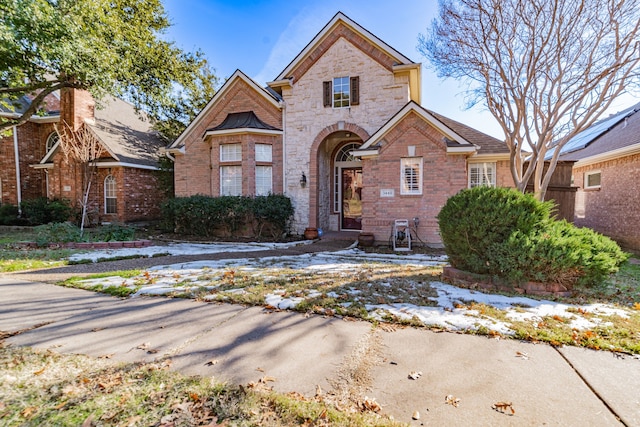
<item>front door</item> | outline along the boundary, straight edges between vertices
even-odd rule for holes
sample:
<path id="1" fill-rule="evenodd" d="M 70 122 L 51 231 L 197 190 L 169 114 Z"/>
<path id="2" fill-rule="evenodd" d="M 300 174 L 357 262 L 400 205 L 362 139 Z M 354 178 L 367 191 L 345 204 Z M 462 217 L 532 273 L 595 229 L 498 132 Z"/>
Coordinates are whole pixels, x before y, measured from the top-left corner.
<path id="1" fill-rule="evenodd" d="M 342 168 L 341 173 L 342 207 L 341 212 L 341 228 L 344 230 L 361 230 L 362 208 L 361 194 L 362 190 L 362 168 Z"/>

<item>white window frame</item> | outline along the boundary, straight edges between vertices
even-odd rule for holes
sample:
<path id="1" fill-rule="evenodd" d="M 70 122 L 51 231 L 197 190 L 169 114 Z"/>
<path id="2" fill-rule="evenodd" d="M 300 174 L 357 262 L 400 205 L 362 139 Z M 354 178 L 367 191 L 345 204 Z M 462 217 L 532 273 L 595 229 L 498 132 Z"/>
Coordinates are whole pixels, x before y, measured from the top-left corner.
<path id="1" fill-rule="evenodd" d="M 405 157 L 401 158 L 400 177 L 400 195 L 423 195 L 423 157 Z M 418 167 L 417 180 L 417 188 L 414 188 L 414 185 L 409 185 L 407 179 L 407 171 L 409 167 L 412 172 L 411 176 L 413 176 L 414 167 L 416 166 L 416 162 Z"/>
<path id="2" fill-rule="evenodd" d="M 468 187 L 471 188 L 484 185 L 492 187 L 496 186 L 496 162 L 483 162 L 481 163 L 469 163 L 468 182 Z M 474 170 L 478 170 L 475 174 L 477 178 L 483 177 L 479 180 L 474 182 Z"/>
<path id="3" fill-rule="evenodd" d="M 117 214 L 117 184 L 116 179 L 112 175 L 108 175 L 104 181 L 104 214 Z M 109 207 L 110 205 L 109 200 L 114 200 L 113 204 L 114 210 L 110 211 Z"/>
<path id="4" fill-rule="evenodd" d="M 242 165 L 220 165 L 220 196 L 242 196 Z"/>
<path id="5" fill-rule="evenodd" d="M 272 150 L 272 144 L 267 144 L 255 143 L 255 162 L 272 162 L 273 157 Z"/>
<path id="6" fill-rule="evenodd" d="M 233 143 L 229 144 L 220 144 L 220 162 L 241 161 L 242 159 L 242 143 Z"/>
<path id="7" fill-rule="evenodd" d="M 273 170 L 272 166 L 268 165 L 257 165 L 255 169 L 255 196 L 265 196 L 270 194 L 273 190 L 273 174 L 272 176 Z"/>
<path id="8" fill-rule="evenodd" d="M 47 154 L 55 145 L 59 140 L 59 136 L 57 132 L 55 131 L 49 134 L 47 138 L 45 148 Z"/>
<path id="9" fill-rule="evenodd" d="M 349 76 L 339 77 L 333 78 L 332 87 L 332 104 L 333 108 L 347 108 L 351 106 L 351 80 Z"/>
<path id="10" fill-rule="evenodd" d="M 602 175 L 601 170 L 596 170 L 592 171 L 586 172 L 584 174 L 584 189 L 600 189 L 601 187 Z M 594 185 L 589 185 L 589 178 L 596 175 L 600 175 L 600 184 Z"/>

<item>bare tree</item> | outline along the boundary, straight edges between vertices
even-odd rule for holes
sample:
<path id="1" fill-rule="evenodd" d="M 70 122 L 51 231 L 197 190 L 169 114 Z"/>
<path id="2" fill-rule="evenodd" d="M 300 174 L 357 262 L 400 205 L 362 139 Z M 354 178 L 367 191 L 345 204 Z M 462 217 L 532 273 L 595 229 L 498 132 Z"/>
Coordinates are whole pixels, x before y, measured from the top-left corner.
<path id="1" fill-rule="evenodd" d="M 594 123 L 621 93 L 638 87 L 640 75 L 640 0 L 440 0 L 438 17 L 434 20 L 428 34 L 419 36 L 419 49 L 433 65 L 440 76 L 466 80 L 469 84 L 469 105 L 483 104 L 497 120 L 503 130 L 510 153 L 511 172 L 517 188 L 523 191 L 532 180 L 536 197 L 543 199 L 562 147 L 574 136 Z M 549 167 L 544 174 L 545 156 L 549 156 Z"/>
<path id="2" fill-rule="evenodd" d="M 82 191 L 80 200 L 78 200 L 81 207 L 81 222 L 80 229 L 82 235 L 86 223 L 89 200 L 89 196 L 93 182 L 97 174 L 97 160 L 108 152 L 87 125 L 84 124 L 74 131 L 66 122 L 60 126 L 56 124 L 56 130 L 60 138 L 60 147 L 65 157 L 65 161 L 70 165 L 78 165 L 81 175 Z"/>

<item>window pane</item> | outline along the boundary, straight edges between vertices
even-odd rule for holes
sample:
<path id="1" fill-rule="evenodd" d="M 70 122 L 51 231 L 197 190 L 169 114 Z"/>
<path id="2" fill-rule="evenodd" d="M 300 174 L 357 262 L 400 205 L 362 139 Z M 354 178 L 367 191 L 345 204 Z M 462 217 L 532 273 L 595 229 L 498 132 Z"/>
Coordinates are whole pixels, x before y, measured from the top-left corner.
<path id="1" fill-rule="evenodd" d="M 116 181 L 113 176 L 110 175 L 105 178 L 104 185 L 105 207 L 105 214 L 117 214 L 117 194 Z"/>
<path id="2" fill-rule="evenodd" d="M 495 186 L 495 163 L 479 163 L 475 164 L 471 164 L 469 167 L 469 187 L 484 186 Z"/>
<path id="3" fill-rule="evenodd" d="M 592 173 L 587 175 L 587 187 L 599 187 L 601 184 L 601 173 L 599 172 L 597 173 Z"/>
<path id="4" fill-rule="evenodd" d="M 242 155 L 241 144 L 224 144 L 220 146 L 220 161 L 242 161 Z"/>
<path id="5" fill-rule="evenodd" d="M 334 107 L 349 107 L 350 91 L 350 81 L 349 77 L 341 77 L 339 78 L 334 78 L 333 83 L 333 97 Z"/>
<path id="6" fill-rule="evenodd" d="M 260 196 L 269 195 L 272 191 L 272 166 L 256 166 L 256 195 Z"/>
<path id="7" fill-rule="evenodd" d="M 242 195 L 242 166 L 222 166 L 220 169 L 220 191 L 221 195 L 225 195 L 238 196 Z"/>
<path id="8" fill-rule="evenodd" d="M 403 158 L 401 161 L 401 194 L 422 194 L 421 184 L 422 178 L 422 158 Z"/>
<path id="9" fill-rule="evenodd" d="M 255 160 L 258 162 L 272 162 L 272 146 L 268 144 L 255 144 Z"/>

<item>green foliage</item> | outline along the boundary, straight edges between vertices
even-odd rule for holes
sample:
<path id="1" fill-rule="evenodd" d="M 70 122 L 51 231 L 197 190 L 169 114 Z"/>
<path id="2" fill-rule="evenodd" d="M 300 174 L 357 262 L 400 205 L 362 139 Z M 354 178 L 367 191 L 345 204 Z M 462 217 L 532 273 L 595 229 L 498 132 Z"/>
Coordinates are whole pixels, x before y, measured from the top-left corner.
<path id="1" fill-rule="evenodd" d="M 9 204 L 2 204 L 0 207 L 0 225 L 27 225 L 28 221 L 23 218 L 19 218 L 19 210 L 17 206 Z"/>
<path id="2" fill-rule="evenodd" d="M 557 221 L 551 218 L 552 205 L 547 202 L 539 202 L 531 195 L 523 194 L 514 189 L 477 187 L 462 191 L 448 200 L 438 216 L 442 238 L 451 263 L 454 267 L 475 273 L 489 275 L 514 283 L 526 281 L 553 282 L 571 287 L 575 285 L 592 286 L 599 284 L 611 274 L 617 272 L 619 267 L 628 257 L 614 241 L 587 228 L 578 228 L 565 221 Z"/>
<path id="3" fill-rule="evenodd" d="M 82 236 L 79 228 L 73 224 L 68 222 L 62 223 L 53 223 L 42 225 L 35 227 L 36 235 L 36 243 L 40 246 L 44 246 L 51 243 L 57 243 L 78 242 L 82 240 Z"/>
<path id="4" fill-rule="evenodd" d="M 242 196 L 230 196 L 212 197 L 200 195 L 183 198 L 176 198 L 166 201 L 162 207 L 164 228 L 181 234 L 194 235 L 209 237 L 222 235 L 226 237 L 232 236 L 243 227 L 252 226 L 255 237 L 262 237 L 263 232 L 268 229 L 273 238 L 278 237 L 286 231 L 288 222 L 293 213 L 293 208 L 289 198 L 281 195 L 258 196 L 254 198 Z"/>
<path id="5" fill-rule="evenodd" d="M 26 200 L 21 203 L 23 217 L 26 217 L 31 225 L 38 225 L 52 223 L 59 223 L 67 221 L 72 217 L 74 210 L 71 206 L 69 201 L 65 199 L 54 199 L 50 200 L 44 197 L 40 197 L 32 200 Z"/>
<path id="6" fill-rule="evenodd" d="M 201 107 L 204 99 L 211 99 L 217 81 L 201 52 L 184 52 L 164 37 L 170 21 L 160 0 L 4 0 L 0 5 L 0 33 L 2 41 L 0 45 L 0 95 L 5 107 L 11 109 L 21 96 L 38 91 L 40 95 L 34 101 L 35 109 L 19 119 L 0 118 L 0 130 L 23 122 L 42 105 L 42 98 L 47 94 L 65 87 L 88 89 L 99 99 L 110 95 L 124 98 L 151 115 L 155 120 L 171 120 L 172 135 L 176 134 Z"/>
<path id="7" fill-rule="evenodd" d="M 92 232 L 91 240 L 96 241 L 101 241 L 105 242 L 112 241 L 129 241 L 134 240 L 135 234 L 135 229 L 133 228 L 118 224 L 110 224 L 99 227 L 93 234 Z"/>

